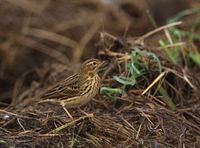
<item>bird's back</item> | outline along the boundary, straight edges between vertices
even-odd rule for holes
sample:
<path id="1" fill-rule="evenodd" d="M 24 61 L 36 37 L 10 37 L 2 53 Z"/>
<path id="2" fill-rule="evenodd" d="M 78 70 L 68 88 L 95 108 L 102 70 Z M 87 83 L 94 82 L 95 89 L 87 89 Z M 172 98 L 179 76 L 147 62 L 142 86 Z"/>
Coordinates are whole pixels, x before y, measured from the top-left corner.
<path id="1" fill-rule="evenodd" d="M 51 87 L 50 87 L 40 94 L 39 98 L 44 99 L 66 99 L 72 97 L 73 97 L 79 93 L 79 89 L 80 85 L 79 86 L 80 75 L 76 74 L 74 74 L 70 76 L 63 81 L 57 83 Z"/>
<path id="2" fill-rule="evenodd" d="M 69 108 L 79 106 L 81 106 L 87 103 L 93 99 L 93 98 L 98 92 L 100 85 L 100 79 L 98 75 L 95 75 L 91 78 L 90 78 L 83 80 L 80 81 L 81 86 L 79 90 L 79 93 L 75 96 L 72 97 L 65 100 L 64 101 L 65 107 Z"/>

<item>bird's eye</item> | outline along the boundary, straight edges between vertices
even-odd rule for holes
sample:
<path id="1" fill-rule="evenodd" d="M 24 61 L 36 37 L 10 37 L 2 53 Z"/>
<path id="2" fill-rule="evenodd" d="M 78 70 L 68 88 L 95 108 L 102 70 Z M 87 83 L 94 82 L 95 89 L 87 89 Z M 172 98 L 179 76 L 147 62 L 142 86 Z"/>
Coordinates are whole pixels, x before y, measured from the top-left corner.
<path id="1" fill-rule="evenodd" d="M 98 63 L 94 62 L 93 65 L 96 65 Z"/>

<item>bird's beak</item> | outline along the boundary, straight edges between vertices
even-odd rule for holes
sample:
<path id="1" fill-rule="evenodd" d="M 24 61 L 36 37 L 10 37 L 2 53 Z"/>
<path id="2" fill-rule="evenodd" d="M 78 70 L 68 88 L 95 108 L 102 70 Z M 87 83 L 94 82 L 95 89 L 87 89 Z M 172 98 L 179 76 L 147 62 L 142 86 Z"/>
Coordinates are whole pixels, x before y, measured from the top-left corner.
<path id="1" fill-rule="evenodd" d="M 98 66 L 98 72 L 102 71 L 105 67 L 107 64 L 107 62 L 103 61 L 101 61 Z"/>
<path id="2" fill-rule="evenodd" d="M 107 63 L 106 61 L 102 61 L 100 65 L 100 67 L 104 67 L 108 64 Z"/>

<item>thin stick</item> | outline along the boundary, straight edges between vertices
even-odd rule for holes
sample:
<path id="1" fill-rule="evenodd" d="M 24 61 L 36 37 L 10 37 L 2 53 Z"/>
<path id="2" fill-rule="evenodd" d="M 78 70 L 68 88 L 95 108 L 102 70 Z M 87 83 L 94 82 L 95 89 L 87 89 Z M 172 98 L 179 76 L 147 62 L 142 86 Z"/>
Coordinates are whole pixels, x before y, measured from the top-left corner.
<path id="1" fill-rule="evenodd" d="M 13 113 L 5 110 L 0 109 L 0 113 L 1 112 L 11 115 L 18 117 L 30 119 L 29 117 L 24 116 Z"/>
<path id="2" fill-rule="evenodd" d="M 164 76 L 167 72 L 168 71 L 166 71 L 162 72 L 150 85 L 142 92 L 142 96 L 143 95 L 151 88 Z"/>
<path id="3" fill-rule="evenodd" d="M 8 2 L 12 4 L 22 8 L 29 12 L 31 12 L 37 14 L 41 13 L 48 5 L 50 1 L 49 0 L 41 1 L 39 5 L 36 1 L 19 0 L 7 0 Z"/>
<path id="4" fill-rule="evenodd" d="M 34 28 L 27 28 L 27 34 L 30 35 L 40 38 L 46 39 L 52 41 L 56 42 L 69 47 L 73 49 L 76 47 L 77 47 L 77 42 L 65 36 L 52 32 L 40 29 Z"/>
<path id="5" fill-rule="evenodd" d="M 28 37 L 21 37 L 17 39 L 19 43 L 30 48 L 27 48 L 27 49 L 31 48 L 30 49 L 36 50 L 49 56 L 50 57 L 63 64 L 68 64 L 70 63 L 68 58 L 60 52 L 54 49 L 43 44 Z"/>
<path id="6" fill-rule="evenodd" d="M 182 22 L 180 21 L 178 22 L 176 22 L 162 26 L 161 27 L 154 30 L 144 35 L 139 38 L 138 38 L 136 42 L 140 42 L 144 40 L 144 39 L 149 37 L 154 34 L 165 29 L 175 26 L 182 24 Z"/>
<path id="7" fill-rule="evenodd" d="M 164 47 L 158 47 L 154 48 L 157 49 L 160 50 L 158 49 L 169 48 L 182 46 L 185 46 L 187 44 L 184 42 L 180 42 L 176 43 L 167 45 Z"/>
<path id="8" fill-rule="evenodd" d="M 100 21 L 98 20 L 96 20 L 91 26 L 89 29 L 84 35 L 81 39 L 78 46 L 76 48 L 75 53 L 73 59 L 75 62 L 79 62 L 80 59 L 83 53 L 85 48 L 88 43 L 92 38 L 95 34 L 99 28 L 100 26 Z"/>
<path id="9" fill-rule="evenodd" d="M 61 131 L 62 130 L 63 130 L 68 127 L 75 124 L 80 121 L 85 119 L 94 117 L 94 115 L 93 114 L 89 114 L 86 116 L 84 116 L 72 121 L 61 126 L 49 132 L 48 134 L 51 133 L 57 133 Z"/>

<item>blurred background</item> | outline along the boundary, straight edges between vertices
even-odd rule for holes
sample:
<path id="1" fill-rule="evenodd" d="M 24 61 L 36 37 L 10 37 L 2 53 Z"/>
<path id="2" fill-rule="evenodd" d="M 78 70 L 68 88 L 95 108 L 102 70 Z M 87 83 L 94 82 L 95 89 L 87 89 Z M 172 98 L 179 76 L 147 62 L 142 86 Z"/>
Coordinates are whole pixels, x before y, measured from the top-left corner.
<path id="1" fill-rule="evenodd" d="M 123 38 L 128 36 L 137 37 L 146 33 L 156 28 L 161 25 L 166 24 L 170 18 L 179 12 L 194 7 L 199 6 L 198 0 L 116 0 L 1 0 L 0 3 L 0 65 L 0 102 L 9 103 L 13 97 L 14 87 L 18 79 L 24 75 L 44 66 L 47 63 L 58 63 L 66 65 L 70 63 L 78 63 L 91 57 L 97 57 L 100 49 L 98 45 L 100 37 L 100 32 L 106 32 Z M 37 79 L 33 73 L 27 79 L 27 83 L 31 83 L 33 80 Z"/>
<path id="2" fill-rule="evenodd" d="M 0 0 L 0 130 L 0 148 L 7 147 L 86 147 L 104 147 L 108 148 L 115 147 L 196 147 L 200 146 L 200 66 L 200 0 Z M 74 120 L 69 119 L 60 105 L 40 100 L 38 96 L 42 91 L 76 71 L 82 62 L 89 58 L 97 58 L 107 62 L 106 66 L 98 71 L 102 81 L 102 86 L 98 95 L 89 103 L 81 108 L 69 108 L 69 112 L 73 116 Z"/>

